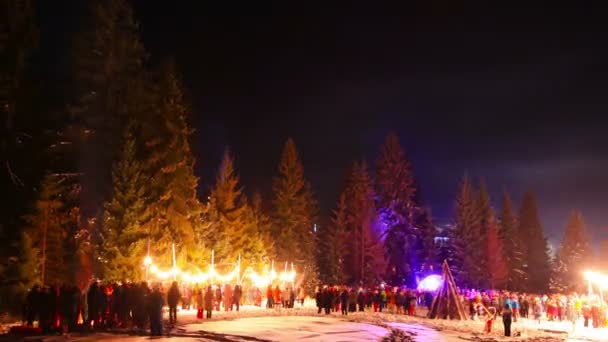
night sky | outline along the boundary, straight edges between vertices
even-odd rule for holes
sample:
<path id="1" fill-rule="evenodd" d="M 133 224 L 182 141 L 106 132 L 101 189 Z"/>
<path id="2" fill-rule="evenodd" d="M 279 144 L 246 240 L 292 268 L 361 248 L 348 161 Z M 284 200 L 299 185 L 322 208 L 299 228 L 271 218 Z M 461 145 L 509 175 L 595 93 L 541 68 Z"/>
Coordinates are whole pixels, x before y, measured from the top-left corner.
<path id="1" fill-rule="evenodd" d="M 472 2 L 464 8 L 451 1 L 438 1 L 432 5 L 389 8 L 363 6 L 302 8 L 292 3 L 292 7 L 244 6 L 236 2 L 160 2 L 136 0 L 132 1 L 152 63 L 165 57 L 174 57 L 180 69 L 192 107 L 195 132 L 194 139 L 202 194 L 210 187 L 223 149 L 228 145 L 235 156 L 246 191 L 260 190 L 269 201 L 271 183 L 284 141 L 293 136 L 301 153 L 306 175 L 312 183 L 324 214 L 332 210 L 351 162 L 362 157 L 373 163 L 386 133 L 396 131 L 413 164 L 423 202 L 431 207 L 439 224 L 451 221 L 458 184 L 465 172 L 474 178 L 484 177 L 497 206 L 504 188 L 511 192 L 518 206 L 524 190 L 533 190 L 537 195 L 543 225 L 552 245 L 560 240 L 570 209 L 581 209 L 595 241 L 608 238 L 608 163 L 607 112 L 608 34 L 600 10 L 589 8 L 483 8 Z"/>

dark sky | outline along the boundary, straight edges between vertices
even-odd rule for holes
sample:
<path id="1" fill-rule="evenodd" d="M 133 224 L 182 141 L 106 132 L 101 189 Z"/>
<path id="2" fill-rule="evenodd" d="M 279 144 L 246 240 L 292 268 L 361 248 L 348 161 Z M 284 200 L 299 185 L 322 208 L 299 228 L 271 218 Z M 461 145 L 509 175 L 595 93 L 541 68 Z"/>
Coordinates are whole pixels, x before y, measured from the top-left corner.
<path id="1" fill-rule="evenodd" d="M 451 221 L 454 197 L 463 174 L 485 178 L 497 205 L 502 189 L 509 189 L 518 204 L 524 190 L 537 193 L 543 226 L 552 244 L 560 239 L 570 209 L 581 209 L 595 240 L 608 239 L 608 139 L 608 92 L 608 36 L 601 11 L 591 8 L 490 8 L 471 2 L 465 8 L 452 1 L 438 1 L 432 5 L 385 8 L 362 6 L 304 8 L 290 2 L 291 6 L 273 7 L 258 4 L 243 7 L 239 2 L 183 1 L 174 3 L 134 0 L 135 13 L 141 24 L 144 42 L 153 60 L 172 55 L 180 68 L 193 109 L 198 170 L 205 188 L 211 183 L 222 151 L 228 145 L 234 153 L 246 190 L 259 190 L 268 196 L 283 142 L 291 135 L 300 149 L 306 171 L 325 213 L 332 209 L 352 160 L 363 158 L 373 161 L 387 131 L 396 130 L 413 164 L 424 202 L 431 206 L 438 222 Z"/>

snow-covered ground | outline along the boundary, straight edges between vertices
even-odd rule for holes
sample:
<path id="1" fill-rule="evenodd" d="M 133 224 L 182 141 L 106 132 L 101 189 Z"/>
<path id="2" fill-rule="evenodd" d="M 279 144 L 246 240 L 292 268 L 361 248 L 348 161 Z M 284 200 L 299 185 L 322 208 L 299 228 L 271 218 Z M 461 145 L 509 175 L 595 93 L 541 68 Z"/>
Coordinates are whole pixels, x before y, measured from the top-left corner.
<path id="1" fill-rule="evenodd" d="M 514 323 L 512 329 L 514 333 L 522 333 L 520 337 L 504 338 L 502 323 L 499 318 L 494 324 L 492 335 L 483 333 L 484 321 L 462 321 L 430 320 L 420 316 L 416 317 L 368 312 L 350 314 L 344 317 L 337 313 L 318 315 L 316 308 L 308 306 L 291 309 L 268 309 L 250 306 L 244 306 L 240 312 L 214 312 L 212 320 L 198 320 L 194 311 L 179 311 L 178 316 L 178 323 L 176 327 L 167 332 L 171 341 L 301 341 L 378 341 L 389 335 L 392 330 L 397 329 L 405 331 L 411 340 L 424 342 L 429 341 L 447 342 L 464 341 L 540 341 L 544 342 L 563 341 L 575 342 L 584 341 L 608 341 L 608 329 L 604 328 L 600 329 L 584 328 L 581 321 L 574 329 L 568 322 L 536 322 L 525 320 Z M 127 331 L 122 332 L 102 333 L 87 336 L 75 335 L 68 338 L 62 337 L 46 337 L 43 341 L 137 341 L 150 340 L 147 336 L 129 335 Z"/>

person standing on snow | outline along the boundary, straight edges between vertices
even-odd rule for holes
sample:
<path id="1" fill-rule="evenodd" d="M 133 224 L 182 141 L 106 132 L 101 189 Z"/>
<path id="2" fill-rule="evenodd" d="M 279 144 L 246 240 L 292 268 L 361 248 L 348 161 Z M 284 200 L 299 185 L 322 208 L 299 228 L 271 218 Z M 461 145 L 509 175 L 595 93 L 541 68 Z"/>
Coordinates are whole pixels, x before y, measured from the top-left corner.
<path id="1" fill-rule="evenodd" d="M 204 304 L 206 313 L 206 317 L 207 319 L 211 319 L 214 302 L 214 292 L 211 285 L 209 285 L 206 292 L 205 291 L 204 300 Z"/>
<path id="2" fill-rule="evenodd" d="M 340 296 L 341 306 L 341 311 L 342 315 L 348 315 L 349 298 L 349 294 L 347 289 L 346 288 L 341 292 Z"/>
<path id="3" fill-rule="evenodd" d="M 172 324 L 176 323 L 177 309 L 178 302 L 181 296 L 180 293 L 178 286 L 176 281 L 174 281 L 171 286 L 168 292 L 167 299 L 169 308 L 170 324 Z"/>

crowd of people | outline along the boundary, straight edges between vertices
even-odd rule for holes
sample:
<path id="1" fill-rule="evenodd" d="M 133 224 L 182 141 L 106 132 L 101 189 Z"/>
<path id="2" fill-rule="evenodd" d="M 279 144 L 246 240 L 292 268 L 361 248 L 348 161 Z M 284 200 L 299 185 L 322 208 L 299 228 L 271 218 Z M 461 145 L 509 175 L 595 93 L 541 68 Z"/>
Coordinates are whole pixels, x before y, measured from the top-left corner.
<path id="1" fill-rule="evenodd" d="M 433 298 L 431 293 L 420 293 L 413 289 L 381 286 L 373 288 L 355 288 L 344 286 L 324 286 L 317 289 L 315 295 L 315 299 L 319 314 L 323 311 L 327 314 L 340 311 L 344 315 L 348 315 L 349 312 L 364 311 L 383 312 L 383 311 L 395 314 L 415 315 L 416 307 L 419 302 L 423 305 L 429 306 Z"/>
<path id="2" fill-rule="evenodd" d="M 197 319 L 211 318 L 213 311 L 239 311 L 241 305 L 248 304 L 260 307 L 264 304 L 268 309 L 291 308 L 298 304 L 303 306 L 306 295 L 305 291 L 291 286 L 268 285 L 264 303 L 261 289 L 249 286 L 244 293 L 241 285 L 222 284 L 218 286 L 174 283 L 166 287 L 161 283 L 154 283 L 151 287 L 146 283 L 102 283 L 94 282 L 83 292 L 76 286 L 46 287 L 34 286 L 28 293 L 24 307 L 24 323 L 31 328 L 36 320 L 40 329 L 45 332 L 58 331 L 66 332 L 81 329 L 94 330 L 120 328 L 131 328 L 144 333 L 149 326 L 151 335 L 161 335 L 163 330 L 163 307 L 168 306 L 169 326 L 177 322 L 178 305 L 182 310 L 197 309 Z M 486 321 L 486 332 L 491 332 L 493 323 L 499 316 L 503 320 L 506 336 L 510 335 L 510 324 L 524 318 L 537 321 L 569 321 L 574 325 L 580 320 L 584 321 L 584 326 L 598 328 L 607 326 L 606 305 L 599 296 L 571 294 L 537 295 L 504 291 L 486 291 L 462 290 L 459 294 L 470 319 Z M 345 286 L 325 286 L 317 288 L 314 295 L 318 314 L 339 312 L 343 315 L 359 311 L 386 312 L 393 314 L 416 315 L 418 306 L 430 307 L 433 301 L 433 293 L 404 288 L 381 285 L 376 287 L 356 288 Z"/>
<path id="3" fill-rule="evenodd" d="M 75 331 L 78 327 L 90 330 L 97 330 L 119 328 L 133 328 L 143 333 L 149 326 L 151 335 L 162 335 L 163 327 L 163 307 L 168 306 L 170 325 L 177 322 L 178 304 L 183 310 L 198 309 L 198 319 L 203 319 L 203 311 L 208 319 L 212 317 L 212 312 L 223 309 L 227 311 L 238 310 L 245 300 L 241 285 L 202 286 L 173 283 L 167 288 L 161 283 L 155 283 L 150 287 L 147 282 L 137 283 L 105 283 L 93 282 L 85 292 L 74 286 L 35 286 L 29 291 L 24 304 L 23 317 L 26 326 L 33 327 L 34 322 L 38 322 L 38 327 L 45 333 L 60 331 L 65 332 Z M 255 291 L 249 291 L 251 303 L 260 306 L 261 300 L 256 299 Z M 262 296 L 257 288 L 258 298 Z"/>

